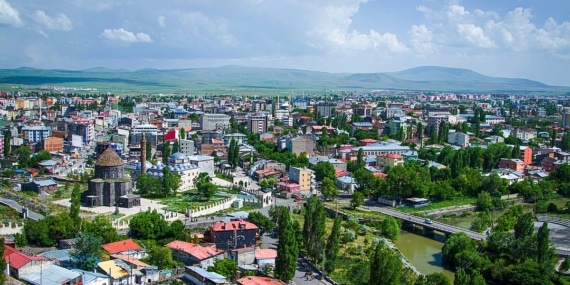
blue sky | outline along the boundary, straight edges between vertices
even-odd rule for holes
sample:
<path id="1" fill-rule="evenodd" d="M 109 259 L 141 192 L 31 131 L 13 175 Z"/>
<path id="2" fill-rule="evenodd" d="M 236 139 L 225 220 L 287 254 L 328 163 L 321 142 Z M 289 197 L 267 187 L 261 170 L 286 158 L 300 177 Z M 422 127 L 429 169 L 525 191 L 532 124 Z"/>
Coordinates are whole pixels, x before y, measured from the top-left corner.
<path id="1" fill-rule="evenodd" d="M 98 67 L 133 69 L 150 68 L 168 69 L 236 65 L 305 69 L 332 72 L 377 72 L 396 71 L 423 65 L 433 65 L 468 68 L 487 75 L 528 78 L 555 85 L 570 86 L 570 0 L 484 0 L 472 1 L 432 0 L 229 0 L 56 0 L 0 0 L 0 68 L 14 68 L 25 66 L 44 68 L 83 69 Z"/>

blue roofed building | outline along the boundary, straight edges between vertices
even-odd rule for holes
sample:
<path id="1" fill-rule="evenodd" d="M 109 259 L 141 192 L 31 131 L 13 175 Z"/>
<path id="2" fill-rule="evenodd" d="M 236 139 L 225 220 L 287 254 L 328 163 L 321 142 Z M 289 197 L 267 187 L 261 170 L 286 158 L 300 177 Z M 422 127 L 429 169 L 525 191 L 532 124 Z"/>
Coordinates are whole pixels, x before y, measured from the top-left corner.
<path id="1" fill-rule="evenodd" d="M 184 276 L 184 278 L 197 285 L 225 284 L 229 281 L 224 276 L 214 272 L 210 272 L 206 270 L 199 267 L 193 266 L 186 266 Z"/>

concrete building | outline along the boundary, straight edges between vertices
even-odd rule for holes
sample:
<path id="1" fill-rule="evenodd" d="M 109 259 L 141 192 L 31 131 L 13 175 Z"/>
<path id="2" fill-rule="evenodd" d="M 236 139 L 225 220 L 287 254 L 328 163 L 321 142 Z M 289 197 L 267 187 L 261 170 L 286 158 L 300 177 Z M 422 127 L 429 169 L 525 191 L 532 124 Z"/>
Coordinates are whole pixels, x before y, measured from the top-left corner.
<path id="1" fill-rule="evenodd" d="M 566 128 L 566 127 L 570 127 L 570 109 L 569 107 L 565 107 L 561 115 L 562 116 L 562 120 L 561 127 Z"/>
<path id="2" fill-rule="evenodd" d="M 300 136 L 291 138 L 287 138 L 285 143 L 286 147 L 289 151 L 298 155 L 304 152 L 309 156 L 312 156 L 314 153 L 315 145 L 315 141 L 314 137 L 309 135 L 304 135 L 306 136 Z"/>
<path id="3" fill-rule="evenodd" d="M 214 177 L 215 176 L 214 169 L 214 159 L 212 156 L 200 155 L 195 155 L 191 156 L 188 156 L 189 161 L 200 169 L 200 172 L 204 172 L 208 173 L 210 177 Z"/>
<path id="4" fill-rule="evenodd" d="M 314 182 L 315 177 L 314 176 L 314 172 L 310 169 L 306 168 L 290 167 L 289 172 L 289 180 L 298 183 L 301 191 L 307 191 L 311 190 L 311 186 Z"/>
<path id="5" fill-rule="evenodd" d="M 247 135 L 239 133 L 231 133 L 233 134 L 228 134 L 224 135 L 224 145 L 229 146 L 231 142 L 232 138 L 238 145 L 243 144 L 247 144 L 248 141 L 247 136 Z"/>
<path id="6" fill-rule="evenodd" d="M 194 142 L 193 140 L 183 139 L 179 139 L 180 152 L 188 156 L 190 156 L 194 155 L 195 149 Z"/>
<path id="7" fill-rule="evenodd" d="M 206 246 L 202 246 L 197 244 L 186 242 L 178 240 L 175 240 L 165 245 L 172 250 L 172 255 L 174 260 L 184 263 L 186 265 L 197 266 L 206 269 L 210 266 L 214 266 L 215 260 L 224 258 L 224 251 L 217 249 L 215 245 Z"/>
<path id="8" fill-rule="evenodd" d="M 23 139 L 29 142 L 41 142 L 51 136 L 51 128 L 44 126 L 23 126 L 22 131 Z"/>
<path id="9" fill-rule="evenodd" d="M 358 153 L 359 149 L 363 149 L 363 154 L 368 157 L 375 157 L 380 154 L 385 154 L 392 153 L 401 155 L 412 150 L 407 146 L 402 146 L 397 144 L 386 142 L 381 142 L 379 143 L 373 144 L 365 146 L 356 147 L 352 149 L 352 152 Z"/>
<path id="10" fill-rule="evenodd" d="M 428 127 L 427 125 L 428 131 L 431 130 L 432 126 L 435 127 L 435 132 L 436 134 L 439 133 L 439 128 L 442 122 L 449 123 L 449 115 L 445 115 L 438 114 L 430 116 L 429 116 L 427 121 Z"/>
<path id="11" fill-rule="evenodd" d="M 249 132 L 254 133 L 265 133 L 267 132 L 268 124 L 269 120 L 267 115 L 263 115 L 258 114 L 254 115 L 248 115 L 247 118 L 247 128 Z"/>
<path id="12" fill-rule="evenodd" d="M 63 138 L 53 137 L 48 137 L 50 138 L 46 138 L 43 142 L 43 149 L 50 152 L 63 152 L 64 147 L 63 146 Z"/>
<path id="13" fill-rule="evenodd" d="M 71 139 L 73 135 L 78 135 L 82 137 L 84 144 L 88 144 L 94 139 L 95 135 L 95 130 L 91 120 L 86 119 L 82 118 L 75 118 L 73 122 L 68 125 L 68 139 Z"/>
<path id="14" fill-rule="evenodd" d="M 450 132 L 448 138 L 448 143 L 451 144 L 463 147 L 465 147 L 469 145 L 469 135 L 463 133 L 457 132 Z"/>
<path id="15" fill-rule="evenodd" d="M 168 167 L 171 172 L 175 172 L 179 175 L 181 180 L 181 184 L 177 191 L 182 191 L 189 190 L 194 188 L 194 179 L 198 177 L 199 173 L 204 171 L 191 161 L 188 156 L 181 152 L 177 152 L 169 156 L 168 163 L 164 164 L 160 163 L 152 166 L 147 169 L 147 174 L 151 175 L 158 178 L 163 178 L 163 171 L 165 167 Z"/>
<path id="16" fill-rule="evenodd" d="M 202 130 L 222 130 L 229 129 L 229 124 L 230 116 L 229 116 L 225 114 L 217 114 L 203 113 L 200 118 L 200 125 Z"/>
<path id="17" fill-rule="evenodd" d="M 316 113 L 323 117 L 329 117 L 334 116 L 333 108 L 334 109 L 338 108 L 337 107 L 337 104 L 332 102 L 320 102 L 316 104 L 315 109 Z"/>

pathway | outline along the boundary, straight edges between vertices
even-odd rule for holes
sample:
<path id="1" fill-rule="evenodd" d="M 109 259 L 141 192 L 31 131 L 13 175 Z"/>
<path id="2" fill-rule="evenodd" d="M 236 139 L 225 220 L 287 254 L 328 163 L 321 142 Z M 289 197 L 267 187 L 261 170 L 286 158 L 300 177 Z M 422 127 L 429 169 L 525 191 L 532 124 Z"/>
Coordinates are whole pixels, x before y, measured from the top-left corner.
<path id="1" fill-rule="evenodd" d="M 1 203 L 10 207 L 17 211 L 18 213 L 22 213 L 22 209 L 23 207 L 13 200 L 4 198 L 0 198 L 0 203 Z M 28 214 L 28 218 L 29 218 L 36 221 L 44 218 L 44 216 L 31 210 L 28 208 L 27 210 Z"/>

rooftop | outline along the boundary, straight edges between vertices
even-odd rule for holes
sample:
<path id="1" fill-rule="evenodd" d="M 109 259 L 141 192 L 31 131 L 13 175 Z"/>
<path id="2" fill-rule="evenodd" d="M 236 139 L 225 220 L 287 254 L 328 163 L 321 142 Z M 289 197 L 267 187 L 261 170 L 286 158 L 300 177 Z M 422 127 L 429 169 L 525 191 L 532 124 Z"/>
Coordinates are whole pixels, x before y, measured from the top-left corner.
<path id="1" fill-rule="evenodd" d="M 204 260 L 224 253 L 224 250 L 218 250 L 215 245 L 205 247 L 200 245 L 186 242 L 177 240 L 167 243 L 166 247 L 170 248 L 170 249 L 184 252 L 194 257 L 199 260 Z"/>
<path id="2" fill-rule="evenodd" d="M 141 250 L 142 248 L 136 243 L 131 239 L 126 239 L 128 240 L 124 240 L 106 244 L 101 246 L 103 249 L 108 252 L 112 254 L 123 252 L 131 250 Z"/>
<path id="3" fill-rule="evenodd" d="M 238 285 L 285 285 L 287 284 L 280 280 L 269 278 L 271 277 L 253 276 L 248 276 L 237 280 Z"/>
<path id="4" fill-rule="evenodd" d="M 212 230 L 217 231 L 239 230 L 241 225 L 243 225 L 245 230 L 256 230 L 259 228 L 254 224 L 246 221 L 240 220 L 237 221 L 224 222 L 220 222 L 216 223 L 210 226 Z"/>
<path id="5" fill-rule="evenodd" d="M 123 160 L 121 159 L 114 149 L 110 146 L 104 151 L 103 151 L 97 160 L 95 165 L 98 166 L 108 167 L 117 166 L 123 166 L 124 164 Z"/>

